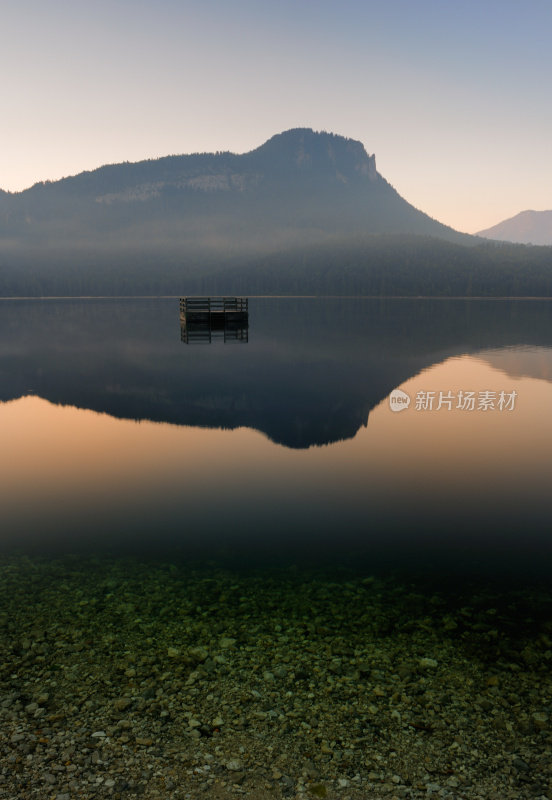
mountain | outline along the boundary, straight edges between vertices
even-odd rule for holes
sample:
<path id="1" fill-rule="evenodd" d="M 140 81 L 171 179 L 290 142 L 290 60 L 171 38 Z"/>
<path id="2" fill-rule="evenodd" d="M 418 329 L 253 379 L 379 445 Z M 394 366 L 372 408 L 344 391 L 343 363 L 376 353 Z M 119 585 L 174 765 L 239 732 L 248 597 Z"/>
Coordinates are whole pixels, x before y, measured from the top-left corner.
<path id="1" fill-rule="evenodd" d="M 377 171 L 374 155 L 369 155 L 360 141 L 300 127 L 277 135 L 250 152 L 240 155 L 225 152 L 167 156 L 156 160 L 108 165 L 57 181 L 39 183 L 20 193 L 0 192 L 0 296 L 62 296 L 220 294 L 331 294 L 463 296 L 552 296 L 551 252 L 546 248 L 501 244 L 456 232 L 413 207 Z"/>
<path id="2" fill-rule="evenodd" d="M 509 219 L 505 220 L 490 228 L 480 231 L 477 235 L 481 237 L 502 241 L 538 245 L 552 245 L 552 210 L 538 211 L 526 210 Z"/>
<path id="3" fill-rule="evenodd" d="M 133 163 L 115 164 L 53 182 L 41 182 L 22 192 L 0 195 L 0 244 L 37 245 L 42 248 L 91 246 L 132 252 L 144 246 L 162 248 L 160 253 L 188 248 L 203 252 L 216 252 L 230 248 L 239 252 L 266 252 L 283 246 L 325 241 L 329 236 L 374 233 L 405 233 L 432 236 L 466 244 L 470 238 L 428 217 L 404 200 L 376 170 L 375 157 L 368 154 L 360 142 L 337 135 L 300 128 L 278 134 L 253 151 L 240 155 L 228 153 L 181 155 Z"/>

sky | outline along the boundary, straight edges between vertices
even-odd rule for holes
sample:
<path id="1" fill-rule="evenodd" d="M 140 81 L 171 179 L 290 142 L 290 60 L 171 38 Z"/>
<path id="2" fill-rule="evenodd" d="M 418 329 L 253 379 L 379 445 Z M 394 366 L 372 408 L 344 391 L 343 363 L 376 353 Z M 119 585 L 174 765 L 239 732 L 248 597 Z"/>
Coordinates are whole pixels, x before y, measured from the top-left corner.
<path id="1" fill-rule="evenodd" d="M 369 154 L 375 154 L 378 171 L 413 205 L 458 230 L 475 233 L 527 209 L 552 209 L 552 110 L 548 86 L 552 73 L 552 2 L 545 0 L 467 0 L 231 0 L 1 0 L 0 54 L 2 124 L 0 138 L 0 189 L 18 191 L 42 180 L 53 180 L 106 164 L 185 153 L 225 150 L 247 153 L 275 134 L 297 126 L 329 131 L 362 141 Z"/>

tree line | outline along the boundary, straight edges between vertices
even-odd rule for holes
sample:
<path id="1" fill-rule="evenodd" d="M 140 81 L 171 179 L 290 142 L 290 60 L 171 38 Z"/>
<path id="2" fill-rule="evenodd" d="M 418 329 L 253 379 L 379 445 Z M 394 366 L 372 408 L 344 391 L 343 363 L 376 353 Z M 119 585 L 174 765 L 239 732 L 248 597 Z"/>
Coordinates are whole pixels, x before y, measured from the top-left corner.
<path id="1" fill-rule="evenodd" d="M 239 252 L 207 252 L 179 246 L 166 251 L 158 247 L 135 249 L 64 249 L 51 247 L 47 251 L 4 247 L 0 252 L 0 296 L 160 295 L 237 293 L 248 294 L 330 295 L 476 297 L 513 296 L 552 297 L 552 248 L 484 242 L 468 247 L 429 237 L 386 235 L 331 238 L 323 244 L 291 248 L 245 256 Z"/>

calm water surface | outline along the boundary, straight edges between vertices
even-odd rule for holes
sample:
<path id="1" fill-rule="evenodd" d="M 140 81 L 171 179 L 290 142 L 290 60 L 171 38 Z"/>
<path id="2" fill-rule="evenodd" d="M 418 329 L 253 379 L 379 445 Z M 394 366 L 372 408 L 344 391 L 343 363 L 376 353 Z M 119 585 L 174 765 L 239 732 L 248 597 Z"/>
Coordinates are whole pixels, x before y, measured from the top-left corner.
<path id="1" fill-rule="evenodd" d="M 165 550 L 269 554 L 270 558 L 327 558 L 349 563 L 362 556 L 388 563 L 436 563 L 472 569 L 540 567 L 550 555 L 552 440 L 552 306 L 546 302 L 323 299 L 251 299 L 248 342 L 183 343 L 176 300 L 126 301 L 4 301 L 0 317 L 0 487 L 0 537 L 3 548 Z M 410 405 L 397 414 L 389 401 L 398 388 L 410 398 Z"/>
<path id="2" fill-rule="evenodd" d="M 244 764 L 239 791 L 255 797 L 341 797 L 356 800 L 385 797 L 552 798 L 551 733 L 552 592 L 550 588 L 552 436 L 552 305 L 547 302 L 251 299 L 247 342 L 184 343 L 177 300 L 0 302 L 0 760 L 0 797 L 71 796 L 90 798 L 119 786 L 129 796 L 189 798 L 235 796 L 232 759 Z M 101 736 L 97 762 L 90 753 L 91 737 Z"/>

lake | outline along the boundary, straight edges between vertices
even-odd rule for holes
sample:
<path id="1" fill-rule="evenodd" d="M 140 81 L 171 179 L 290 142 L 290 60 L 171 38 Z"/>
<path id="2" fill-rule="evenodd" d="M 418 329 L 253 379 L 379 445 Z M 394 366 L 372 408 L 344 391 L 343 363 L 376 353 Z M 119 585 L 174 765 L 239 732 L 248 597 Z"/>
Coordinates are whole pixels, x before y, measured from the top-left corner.
<path id="1" fill-rule="evenodd" d="M 395 560 L 420 549 L 430 556 L 468 550 L 499 559 L 508 548 L 547 550 L 551 504 L 548 479 L 552 468 L 552 347 L 551 308 L 547 302 L 305 299 L 252 299 L 247 342 L 182 343 L 178 309 L 174 300 L 5 302 L 2 307 L 2 348 L 0 359 L 3 500 L 1 510 L 2 544 L 77 547 L 188 547 L 269 548 L 283 556 L 286 549 L 315 548 L 391 551 Z M 412 398 L 408 408 L 393 412 L 389 397 L 398 388 Z"/>
<path id="2" fill-rule="evenodd" d="M 550 574 L 552 501 L 552 304 L 546 301 L 307 298 L 249 298 L 249 328 L 239 338 L 216 335 L 192 341 L 181 327 L 177 299 L 5 300 L 0 304 L 0 552 L 2 560 L 0 627 L 6 665 L 0 679 L 0 706 L 12 738 L 3 755 L 23 759 L 24 767 L 4 771 L 0 797 L 24 796 L 35 786 L 92 797 L 105 780 L 110 795 L 192 797 L 244 793 L 248 796 L 391 797 L 545 797 L 552 777 L 550 762 L 540 758 L 551 742 L 549 665 L 552 659 Z M 43 773 L 48 758 L 61 768 Z"/>

